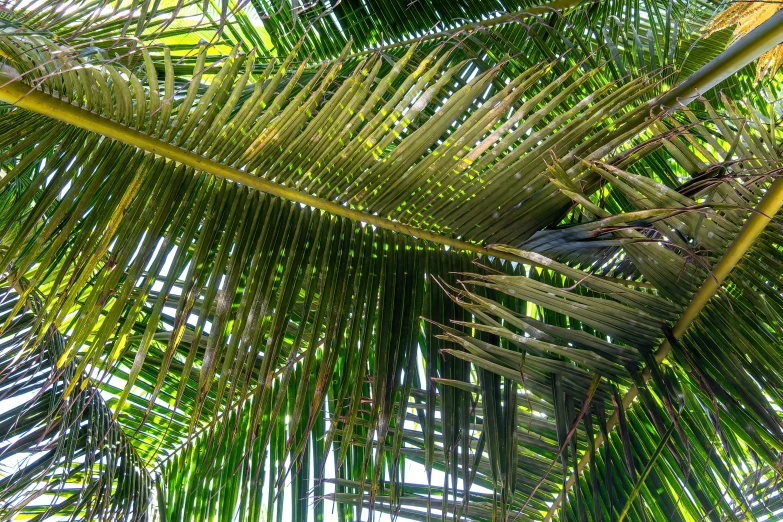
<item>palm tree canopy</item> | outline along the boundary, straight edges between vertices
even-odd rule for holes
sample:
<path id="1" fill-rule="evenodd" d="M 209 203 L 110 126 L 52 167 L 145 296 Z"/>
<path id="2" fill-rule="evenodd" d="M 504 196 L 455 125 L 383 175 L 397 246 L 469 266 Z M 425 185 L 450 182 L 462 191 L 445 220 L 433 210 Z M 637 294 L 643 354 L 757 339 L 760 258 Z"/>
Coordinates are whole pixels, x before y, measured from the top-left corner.
<path id="1" fill-rule="evenodd" d="M 403 520 L 640 520 L 769 520 L 783 512 L 779 483 L 783 475 L 783 217 L 783 129 L 783 10 L 772 4 L 674 0 L 613 1 L 271 0 L 91 0 L 84 2 L 0 1 L 0 496 L 0 518 L 19 520 L 365 520 L 382 515 Z"/>

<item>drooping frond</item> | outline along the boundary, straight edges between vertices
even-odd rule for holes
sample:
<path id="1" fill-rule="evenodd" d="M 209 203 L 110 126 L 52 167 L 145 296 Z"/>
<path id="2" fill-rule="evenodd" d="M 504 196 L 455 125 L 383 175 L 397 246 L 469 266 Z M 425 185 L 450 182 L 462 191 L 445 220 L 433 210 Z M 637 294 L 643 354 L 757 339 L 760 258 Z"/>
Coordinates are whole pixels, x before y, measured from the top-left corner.
<path id="1" fill-rule="evenodd" d="M 778 359 L 777 326 L 780 322 L 776 282 L 749 275 L 770 272 L 762 267 L 778 253 L 779 221 L 774 221 L 728 280 L 724 291 L 708 303 L 684 337 L 676 330 L 666 337 L 667 323 L 684 311 L 676 302 L 685 304 L 716 263 L 783 164 L 774 138 L 751 111 L 752 118 L 735 111 L 730 119 L 712 121 L 723 133 L 719 142 L 710 134 L 713 150 L 676 148 L 677 141 L 697 145 L 705 134 L 701 124 L 668 143 L 683 164 L 700 164 L 703 173 L 684 195 L 646 177 L 599 163 L 591 167 L 628 201 L 626 213 L 612 215 L 581 194 L 579 187 L 561 178 L 559 165 L 552 167 L 553 180 L 596 220 L 535 236 L 525 247 L 571 258 L 587 250 L 607 251 L 591 269 L 603 274 L 641 276 L 652 283 L 659 296 L 594 279 L 594 275 L 553 262 L 541 262 L 547 269 L 531 268 L 527 276 L 485 275 L 468 280 L 466 289 L 453 288 L 453 298 L 474 316 L 473 335 L 460 334 L 443 325 L 443 336 L 460 348 L 448 352 L 474 365 L 479 383 L 490 374 L 523 398 L 530 395 L 551 405 L 536 412 L 553 420 L 552 445 L 559 450 L 548 471 L 562 478 L 562 492 L 546 517 L 552 516 L 574 484 L 578 485 L 566 509 L 598 518 L 628 506 L 632 519 L 642 519 L 644 510 L 657 519 L 703 517 L 715 512 L 731 518 L 755 508 L 739 485 L 749 481 L 761 463 L 779 469 L 783 418 L 775 412 L 779 405 L 780 376 L 777 366 L 762 363 Z M 545 488 L 547 478 L 527 484 L 508 473 L 502 480 L 518 497 L 509 496 L 506 510 L 528 509 L 532 519 L 541 508 L 530 494 Z M 592 375 L 620 389 L 604 395 L 590 388 Z M 657 462 L 647 461 L 660 440 L 666 445 Z M 647 483 L 636 482 L 648 465 L 653 467 Z M 536 386 L 536 376 L 553 375 L 551 383 Z M 667 354 L 657 347 L 671 342 L 671 356 L 661 364 Z M 643 493 L 634 501 L 630 493 L 637 485 Z M 516 440 L 524 459 L 526 438 Z M 669 422 L 675 438 L 663 440 Z M 519 419 L 517 435 L 530 432 Z M 681 491 L 685 484 L 692 497 L 685 499 Z M 518 299 L 527 303 L 525 308 L 510 304 Z M 551 361 L 542 373 L 540 359 Z M 483 404 L 492 399 L 481 389 Z M 609 437 L 610 447 L 599 445 Z"/>

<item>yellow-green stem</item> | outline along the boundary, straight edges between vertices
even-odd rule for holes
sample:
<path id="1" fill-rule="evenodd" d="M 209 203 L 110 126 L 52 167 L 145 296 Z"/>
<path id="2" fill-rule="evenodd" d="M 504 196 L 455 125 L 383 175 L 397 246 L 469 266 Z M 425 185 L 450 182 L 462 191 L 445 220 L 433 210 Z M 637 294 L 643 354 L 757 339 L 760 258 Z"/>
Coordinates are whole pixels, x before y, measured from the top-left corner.
<path id="1" fill-rule="evenodd" d="M 672 329 L 672 336 L 676 339 L 681 338 L 707 303 L 718 291 L 728 275 L 762 232 L 766 226 L 783 205 L 783 178 L 778 178 L 773 182 L 762 200 L 748 219 L 740 231 L 684 311 Z M 567 481 L 564 489 L 556 498 L 543 522 L 549 522 L 561 503 L 563 495 L 573 486 L 574 480 L 572 475 Z M 672 347 L 669 341 L 665 339 L 654 355 L 656 362 L 661 363 L 669 354 Z M 628 409 L 638 395 L 638 388 L 632 384 L 622 401 L 624 409 Z M 607 428 L 610 433 L 618 423 L 618 413 L 614 412 L 607 422 Z M 589 455 L 586 451 L 577 466 L 579 473 L 589 464 Z M 605 440 L 600 432 L 594 440 L 594 446 L 597 450 Z M 651 370 L 647 367 L 642 374 L 645 382 L 651 379 Z"/>
<path id="2" fill-rule="evenodd" d="M 370 224 L 378 227 L 462 250 L 500 257 L 509 257 L 499 252 L 495 252 L 480 246 L 444 236 L 361 211 L 333 202 L 272 182 L 189 151 L 110 120 L 35 89 L 18 80 L 0 77 L 0 100 L 27 110 L 47 116 L 166 158 L 229 181 L 292 201 L 325 211 L 331 214 Z"/>
<path id="3" fill-rule="evenodd" d="M 183 164 L 203 172 L 270 194 L 328 212 L 333 215 L 344 217 L 398 233 L 454 248 L 458 251 L 466 251 L 530 265 L 543 266 L 535 261 L 445 236 L 364 212 L 269 181 L 194 153 L 110 120 L 33 88 L 18 80 L 0 75 L 0 101 L 15 105 L 26 110 L 44 115 Z M 596 275 L 594 277 L 630 286 L 649 287 L 650 284 Z"/>
<path id="4" fill-rule="evenodd" d="M 770 49 L 783 42 L 783 10 L 781 10 L 655 102 L 658 111 L 671 111 L 686 105 Z M 783 205 L 783 179 L 778 178 L 773 182 L 760 202 L 683 312 L 673 328 L 672 335 L 675 340 L 681 338 L 708 302 L 718 291 L 726 278 Z M 563 498 L 574 484 L 573 474 L 568 479 L 542 521 L 549 522 L 561 505 Z M 654 355 L 656 362 L 660 363 L 668 356 L 672 347 L 667 339 L 661 345 Z M 633 384 L 622 400 L 622 408 L 628 409 L 639 393 L 637 387 Z M 577 466 L 577 475 L 589 464 L 589 452 L 586 451 Z M 607 422 L 607 428 L 610 433 L 618 422 L 618 413 L 614 412 Z M 594 440 L 594 446 L 597 450 L 605 440 L 600 432 Z M 651 378 L 651 372 L 648 367 L 643 374 L 645 382 Z"/>

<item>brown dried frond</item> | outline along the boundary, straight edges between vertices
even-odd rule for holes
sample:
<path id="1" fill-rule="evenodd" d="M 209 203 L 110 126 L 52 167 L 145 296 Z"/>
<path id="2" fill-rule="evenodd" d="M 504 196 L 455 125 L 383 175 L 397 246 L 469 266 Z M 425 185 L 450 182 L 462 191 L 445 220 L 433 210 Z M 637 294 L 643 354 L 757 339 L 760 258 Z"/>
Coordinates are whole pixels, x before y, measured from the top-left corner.
<path id="1" fill-rule="evenodd" d="M 745 35 L 768 19 L 783 8 L 783 4 L 777 2 L 763 1 L 735 1 L 719 14 L 704 28 L 708 35 L 719 30 L 734 26 L 734 37 L 739 38 Z M 766 74 L 774 75 L 783 65 L 783 44 L 775 47 L 760 57 L 757 65 L 756 76 L 756 81 L 760 80 Z"/>

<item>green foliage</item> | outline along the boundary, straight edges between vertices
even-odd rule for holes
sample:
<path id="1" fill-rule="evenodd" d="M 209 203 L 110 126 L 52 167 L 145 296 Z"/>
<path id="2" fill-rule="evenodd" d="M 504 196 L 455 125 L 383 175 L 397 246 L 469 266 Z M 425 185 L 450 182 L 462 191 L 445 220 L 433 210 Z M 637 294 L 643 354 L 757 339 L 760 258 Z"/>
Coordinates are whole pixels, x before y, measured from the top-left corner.
<path id="1" fill-rule="evenodd" d="M 783 473 L 781 239 L 783 221 L 775 217 L 683 335 L 671 331 L 783 167 L 779 77 L 753 84 L 753 69 L 744 68 L 687 108 L 660 112 L 658 105 L 670 89 L 726 50 L 730 30 L 701 39 L 699 31 L 717 9 L 711 2 L 658 1 L 517 3 L 417 1 L 266 2 L 4 2 L 0 17 L 0 98 L 12 84 L 28 90 L 30 105 L 0 107 L 0 518 L 42 520 L 361 520 L 384 513 L 416 520 L 762 520 L 783 508 L 777 485 Z M 41 109 L 52 97 L 68 102 L 69 111 Z"/>

